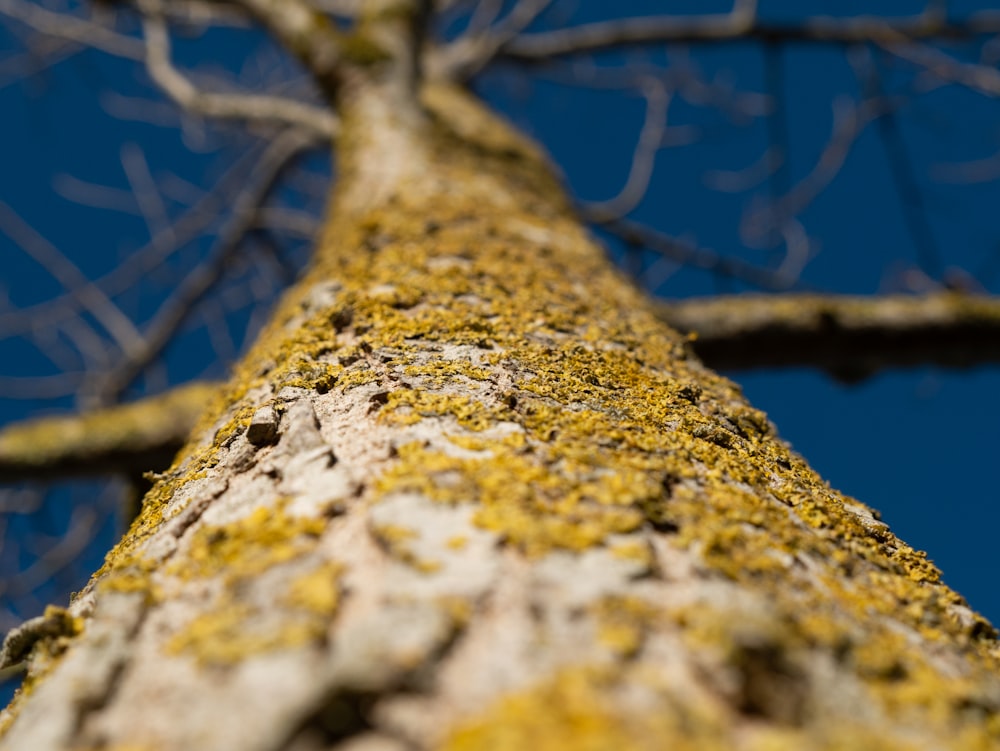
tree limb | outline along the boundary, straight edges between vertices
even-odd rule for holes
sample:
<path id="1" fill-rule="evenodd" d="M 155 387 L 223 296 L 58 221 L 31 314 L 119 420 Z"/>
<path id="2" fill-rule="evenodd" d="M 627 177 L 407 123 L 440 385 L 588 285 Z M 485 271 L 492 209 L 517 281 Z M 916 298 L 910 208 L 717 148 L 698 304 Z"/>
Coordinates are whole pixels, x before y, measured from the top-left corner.
<path id="1" fill-rule="evenodd" d="M 502 9 L 503 3 L 481 3 L 477 5 L 466 32 L 452 43 L 432 51 L 429 59 L 433 75 L 450 80 L 467 80 L 488 64 L 504 46 L 512 41 L 552 4 L 552 0 L 520 0 L 501 21 L 494 23 Z"/>
<path id="2" fill-rule="evenodd" d="M 0 431 L 0 481 L 8 482 L 29 479 L 117 474 L 140 475 L 146 471 L 165 468 L 179 449 L 209 400 L 219 390 L 219 384 L 195 382 L 137 402 L 68 416 L 33 419 L 9 426 Z"/>
<path id="3" fill-rule="evenodd" d="M 949 367 L 967 367 L 978 364 L 1000 362 L 1000 298 L 945 292 L 921 296 L 896 296 L 864 297 L 802 294 L 774 296 L 750 295 L 697 299 L 659 304 L 660 318 L 681 331 L 694 332 L 693 349 L 711 367 L 724 370 L 810 366 L 822 369 L 838 380 L 850 382 L 861 380 L 882 369 L 930 364 Z"/>

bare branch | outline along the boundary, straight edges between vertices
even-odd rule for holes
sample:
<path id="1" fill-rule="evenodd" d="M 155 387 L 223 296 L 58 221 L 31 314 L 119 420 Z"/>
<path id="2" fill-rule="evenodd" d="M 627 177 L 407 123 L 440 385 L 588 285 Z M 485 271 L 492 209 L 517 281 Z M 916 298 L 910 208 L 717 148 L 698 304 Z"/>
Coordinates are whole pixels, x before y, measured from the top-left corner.
<path id="1" fill-rule="evenodd" d="M 83 206 L 104 209 L 141 216 L 141 211 L 136 205 L 136 198 L 133 192 L 127 190 L 89 182 L 67 174 L 60 174 L 55 176 L 53 184 L 54 191 L 63 198 Z"/>
<path id="2" fill-rule="evenodd" d="M 124 352 L 135 352 L 142 347 L 142 337 L 132 323 L 100 288 L 89 280 L 83 272 L 59 250 L 40 235 L 6 204 L 0 202 L 0 230 L 6 234 L 78 299 L 80 304 L 94 316 Z"/>
<path id="3" fill-rule="evenodd" d="M 723 80 L 706 81 L 695 65 L 683 53 L 672 55 L 669 66 L 654 65 L 642 60 L 631 61 L 627 66 L 600 66 L 589 60 L 560 61 L 538 72 L 538 77 L 575 88 L 631 91 L 642 88 L 641 83 L 651 80 L 656 80 L 694 106 L 715 108 L 736 123 L 748 123 L 768 112 L 767 97 L 761 94 L 736 90 L 731 83 Z M 675 136 L 673 143 L 679 142 Z"/>
<path id="4" fill-rule="evenodd" d="M 126 143 L 121 149 L 121 162 L 132 190 L 132 194 L 149 231 L 150 236 L 154 236 L 160 231 L 169 230 L 170 225 L 167 209 L 162 196 L 151 173 L 144 152 L 133 143 Z"/>
<path id="5" fill-rule="evenodd" d="M 934 277 L 940 277 L 943 269 L 942 255 L 936 241 L 934 229 L 930 221 L 925 199 L 908 153 L 903 132 L 898 122 L 894 109 L 890 108 L 876 119 L 877 131 L 887 158 L 894 183 L 901 202 L 904 221 L 919 262 L 925 272 Z M 887 99 L 880 72 L 868 48 L 849 54 L 848 59 L 854 67 L 866 96 L 872 99 Z"/>
<path id="6" fill-rule="evenodd" d="M 118 473 L 129 475 L 167 466 L 204 410 L 209 400 L 221 388 L 218 384 L 195 382 L 134 403 L 69 416 L 35 419 L 9 426 L 0 431 L 0 481 L 6 482 L 29 479 L 100 475 Z"/>
<path id="7" fill-rule="evenodd" d="M 48 376 L 17 377 L 11 376 L 0 376 L 0 391 L 6 398 L 28 400 L 43 400 L 56 399 L 76 394 L 87 375 L 82 372 L 66 372 Z"/>
<path id="8" fill-rule="evenodd" d="M 924 68 L 940 80 L 960 85 L 990 97 L 1000 96 L 1000 71 L 993 67 L 979 63 L 967 63 L 957 60 L 941 50 L 924 44 L 915 44 L 901 34 L 893 38 L 879 42 L 880 46 L 892 55 Z"/>
<path id="9" fill-rule="evenodd" d="M 257 223 L 257 212 L 291 161 L 303 151 L 316 144 L 316 134 L 299 130 L 290 130 L 277 137 L 269 146 L 256 165 L 247 185 L 235 199 L 230 217 L 204 263 L 191 271 L 159 310 L 145 332 L 142 350 L 132 353 L 101 386 L 100 403 L 113 402 L 152 361 L 156 359 L 189 316 L 196 305 L 222 278 L 230 261 L 241 247 L 241 243 L 246 234 Z"/>
<path id="10" fill-rule="evenodd" d="M 51 579 L 59 571 L 75 563 L 88 545 L 92 543 L 94 536 L 94 531 L 105 517 L 106 512 L 98 507 L 86 506 L 76 506 L 71 509 L 66 535 L 59 538 L 49 547 L 28 567 L 5 579 L 2 593 L 9 597 L 15 597 L 29 593 Z"/>
<path id="11" fill-rule="evenodd" d="M 933 167 L 932 173 L 937 181 L 969 184 L 994 181 L 1000 176 L 1000 150 L 988 156 L 980 159 L 958 163 L 937 165 Z"/>
<path id="12" fill-rule="evenodd" d="M 218 0 L 170 0 L 163 8 L 165 18 L 170 21 L 198 27 L 215 26 L 222 26 L 234 28 L 246 28 L 252 26 L 252 18 L 235 2 L 225 2 Z"/>
<path id="13" fill-rule="evenodd" d="M 353 18 L 357 16 L 360 10 L 361 0 L 307 0 L 307 4 L 314 10 L 344 18 Z"/>
<path id="14" fill-rule="evenodd" d="M 834 17 L 813 17 L 799 23 L 776 23 L 757 20 L 754 2 L 737 2 L 730 14 L 692 16 L 656 16 L 620 19 L 516 36 L 497 52 L 504 58 L 530 63 L 541 62 L 562 56 L 587 54 L 620 47 L 668 43 L 693 44 L 756 40 L 774 43 L 805 42 L 847 45 L 862 43 L 892 44 L 904 39 L 948 39 L 967 38 L 1000 32 L 1000 14 L 980 13 L 959 22 L 952 21 L 935 12 L 891 21 L 876 16 Z"/>
<path id="15" fill-rule="evenodd" d="M 0 0 L 0 13 L 14 19 L 39 32 L 47 35 L 77 42 L 117 56 L 135 60 L 143 60 L 145 51 L 142 41 L 115 31 L 99 23 L 69 13 L 49 10 L 38 4 L 21 0 Z"/>
<path id="16" fill-rule="evenodd" d="M 258 228 L 271 230 L 275 232 L 284 233 L 304 239 L 315 239 L 321 227 L 321 222 L 317 217 L 309 212 L 291 209 L 265 208 L 259 212 L 258 221 Z"/>
<path id="17" fill-rule="evenodd" d="M 677 263 L 707 271 L 724 278 L 738 279 L 758 288 L 773 291 L 781 291 L 794 288 L 798 277 L 789 277 L 736 258 L 724 256 L 712 250 L 698 247 L 693 244 L 658 231 L 641 223 L 626 219 L 605 220 L 600 217 L 590 217 L 585 210 L 580 210 L 581 217 L 596 224 L 603 230 L 619 238 L 628 245 L 648 249 Z"/>
<path id="18" fill-rule="evenodd" d="M 671 96 L 662 83 L 655 80 L 645 81 L 643 92 L 646 102 L 646 115 L 634 151 L 629 174 L 626 183 L 618 194 L 610 199 L 598 202 L 586 202 L 585 209 L 588 215 L 596 222 L 619 218 L 626 215 L 639 205 L 646 193 L 654 170 L 656 154 L 663 147 L 667 121 L 667 113 Z"/>
<path id="19" fill-rule="evenodd" d="M 476 3 L 463 36 L 478 36 L 488 32 L 491 25 L 496 22 L 503 10 L 503 0 L 478 0 Z"/>
<path id="20" fill-rule="evenodd" d="M 254 147 L 247 150 L 235 164 L 231 166 L 209 191 L 175 220 L 172 225 L 153 236 L 148 244 L 125 257 L 120 264 L 103 277 L 87 282 L 94 285 L 108 297 L 112 297 L 133 286 L 137 281 L 153 271 L 184 245 L 206 231 L 218 220 L 218 216 L 232 200 L 232 196 L 245 185 L 261 155 L 262 148 Z M 38 324 L 53 327 L 62 326 L 65 320 L 71 319 L 83 305 L 77 288 L 73 287 L 68 295 L 21 309 L 0 314 L 0 336 L 9 336 L 30 331 Z"/>
<path id="21" fill-rule="evenodd" d="M 1000 362 L 1000 300 L 996 298 L 945 292 L 920 296 L 861 297 L 810 295 L 749 295 L 690 300 L 660 304 L 658 311 L 665 322 L 682 331 L 697 332 L 693 348 L 708 365 L 723 370 L 806 366 L 818 368 L 847 383 L 864 379 L 883 369 L 929 364 L 948 367 L 961 367 Z"/>
<path id="22" fill-rule="evenodd" d="M 742 168 L 734 170 L 712 169 L 705 172 L 702 179 L 705 184 L 712 189 L 720 192 L 737 193 L 749 190 L 759 185 L 772 176 L 783 161 L 783 157 L 779 148 L 772 145 L 765 149 L 759 157 L 752 163 Z"/>
<path id="23" fill-rule="evenodd" d="M 759 205 L 750 207 L 741 225 L 741 234 L 748 245 L 768 243 L 775 232 L 781 232 L 785 224 L 800 214 L 826 189 L 843 167 L 854 143 L 867 125 L 899 105 L 898 101 L 885 98 L 872 98 L 857 104 L 841 98 L 833 103 L 833 125 L 830 137 L 812 170 L 783 195 Z"/>
<path id="24" fill-rule="evenodd" d="M 341 34 L 331 20 L 311 3 L 304 0 L 234 0 L 260 22 L 285 49 L 294 54 L 313 78 L 321 90 L 331 101 L 339 78 L 341 57 Z"/>
<path id="25" fill-rule="evenodd" d="M 466 33 L 447 46 L 434 50 L 429 66 L 434 76 L 451 80 L 466 80 L 486 66 L 504 46 L 513 40 L 552 4 L 553 0 L 519 0 L 505 18 L 493 24 L 502 9 L 503 3 L 484 0 L 477 5 Z"/>
<path id="26" fill-rule="evenodd" d="M 143 13 L 142 24 L 146 42 L 146 66 L 152 79 L 168 96 L 189 112 L 212 118 L 258 121 L 299 125 L 329 138 L 335 135 L 337 127 L 336 117 L 329 110 L 286 98 L 261 95 L 211 93 L 200 90 L 171 63 L 170 56 L 170 40 L 166 25 L 160 13 L 159 2 L 147 0 L 140 5 L 150 10 Z"/>
<path id="27" fill-rule="evenodd" d="M 24 42 L 27 49 L 23 52 L 3 59 L 0 63 L 0 90 L 14 83 L 38 75 L 80 54 L 87 48 L 78 43 L 35 33 L 31 35 L 25 35 Z"/>

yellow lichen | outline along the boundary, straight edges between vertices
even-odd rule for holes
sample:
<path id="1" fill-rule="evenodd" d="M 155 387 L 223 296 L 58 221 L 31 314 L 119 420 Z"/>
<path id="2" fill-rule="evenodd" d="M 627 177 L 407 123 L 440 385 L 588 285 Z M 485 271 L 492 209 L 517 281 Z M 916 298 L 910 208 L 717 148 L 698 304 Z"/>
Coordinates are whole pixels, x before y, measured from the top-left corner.
<path id="1" fill-rule="evenodd" d="M 273 507 L 260 507 L 242 519 L 223 525 L 206 525 L 197 530 L 193 536 L 187 554 L 167 567 L 167 573 L 181 578 L 194 577 L 207 577 L 222 574 L 229 582 L 254 576 L 274 566 L 295 558 L 312 549 L 316 540 L 327 527 L 323 519 L 288 515 L 282 502 Z"/>
<path id="2" fill-rule="evenodd" d="M 230 665 L 252 654 L 317 642 L 324 637 L 339 603 L 339 565 L 328 562 L 290 579 L 283 586 L 287 589 L 282 601 L 285 611 L 279 619 L 272 618 L 274 606 L 246 600 L 242 592 L 242 582 L 292 565 L 314 550 L 326 525 L 322 519 L 289 515 L 283 502 L 272 508 L 261 507 L 241 519 L 222 525 L 206 525 L 194 532 L 186 555 L 166 567 L 165 573 L 179 579 L 222 577 L 223 589 L 205 612 L 195 617 L 167 642 L 167 651 L 191 653 L 201 664 Z"/>
<path id="3" fill-rule="evenodd" d="M 277 616 L 272 604 L 242 600 L 238 583 L 231 583 L 206 611 L 195 617 L 169 639 L 166 645 L 167 652 L 191 654 L 201 665 L 228 665 L 237 663 L 251 655 L 310 644 L 319 644 L 324 640 L 340 603 L 340 576 L 343 568 L 336 563 L 326 562 L 288 580 L 286 593 L 281 599 L 282 612 Z"/>
<path id="4" fill-rule="evenodd" d="M 261 625 L 261 613 L 258 609 L 233 603 L 220 603 L 212 611 L 199 615 L 168 641 L 166 647 L 168 652 L 177 654 L 188 653 L 194 655 L 199 664 L 221 666 L 237 664 L 251 655 L 280 650 L 317 642 L 323 638 L 329 625 L 326 621 L 315 618 L 310 619 L 284 620 L 277 629 L 269 624 Z"/>
<path id="5" fill-rule="evenodd" d="M 655 561 L 654 553 L 650 548 L 648 543 L 640 540 L 632 540 L 613 545 L 610 550 L 616 557 L 637 562 L 641 564 L 646 568 L 652 567 Z"/>
<path id="6" fill-rule="evenodd" d="M 620 678 L 596 668 L 570 668 L 561 672 L 548 682 L 502 698 L 477 718 L 469 720 L 453 730 L 439 747 L 439 751 L 592 751 L 660 751 L 665 748 L 680 751 L 710 751 L 729 747 L 722 744 L 721 724 L 690 714 L 682 719 L 666 704 L 643 711 L 623 709 L 614 697 L 621 690 Z"/>
<path id="7" fill-rule="evenodd" d="M 287 605 L 306 610 L 319 615 L 329 615 L 336 611 L 340 601 L 340 587 L 339 578 L 342 572 L 342 567 L 334 563 L 327 563 L 293 580 L 286 598 Z"/>
<path id="8" fill-rule="evenodd" d="M 635 596 L 611 595 L 600 599 L 592 608 L 597 624 L 599 642 L 626 658 L 636 655 L 641 647 L 647 630 L 656 619 L 662 617 L 659 610 L 647 602 Z"/>

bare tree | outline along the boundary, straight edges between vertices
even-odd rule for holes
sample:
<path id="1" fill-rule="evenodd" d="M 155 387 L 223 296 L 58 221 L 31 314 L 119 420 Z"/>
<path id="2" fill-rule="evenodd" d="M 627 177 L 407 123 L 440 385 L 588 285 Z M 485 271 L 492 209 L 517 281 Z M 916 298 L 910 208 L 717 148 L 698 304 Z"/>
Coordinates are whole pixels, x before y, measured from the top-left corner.
<path id="1" fill-rule="evenodd" d="M 727 366 L 809 363 L 847 380 L 916 360 L 951 365 L 997 360 L 997 304 L 942 267 L 932 243 L 916 240 L 928 296 L 862 300 L 807 294 L 653 306 L 615 273 L 579 223 L 581 216 L 626 243 L 648 287 L 660 271 L 649 259 L 687 264 L 770 291 L 794 289 L 815 249 L 804 215 L 840 171 L 851 148 L 868 128 L 892 128 L 896 113 L 929 86 L 956 85 L 993 97 L 998 90 L 988 48 L 1000 22 L 992 13 L 955 21 L 938 2 L 913 19 L 812 19 L 787 26 L 762 20 L 753 1 L 718 15 L 659 16 L 559 26 L 557 3 L 275 0 L 141 0 L 73 9 L 22 0 L 0 0 L 0 11 L 21 25 L 36 68 L 92 48 L 143 65 L 150 81 L 185 112 L 185 129 L 202 120 L 245 126 L 236 158 L 208 191 L 154 178 L 141 151 L 122 150 L 134 208 L 148 226 L 150 242 L 107 275 L 93 280 L 14 211 L 0 203 L 0 228 L 66 289 L 56 301 L 0 316 L 0 329 L 31 339 L 61 372 L 3 384 L 34 396 L 72 394 L 95 412 L 13 428 L 0 436 L 0 478 L 116 470 L 152 484 L 131 527 L 69 608 L 52 607 L 11 632 L 0 654 L 4 666 L 27 664 L 26 684 L 4 716 L 3 748 L 150 746 L 169 748 L 493 748 L 592 744 L 595 748 L 730 747 L 988 747 L 997 741 L 996 633 L 869 509 L 828 489 L 729 382 L 702 366 L 686 338 L 661 322 L 699 332 L 703 356 Z M 495 66 L 532 69 L 574 85 L 634 91 L 646 105 L 628 177 L 616 196 L 596 202 L 568 200 L 540 150 L 466 93 L 465 85 Z M 752 188 L 740 233 L 747 246 L 777 249 L 771 264 L 718 254 L 636 220 L 660 151 L 685 135 L 670 120 L 676 100 L 701 103 L 737 120 L 765 117 L 775 136 L 753 169 L 712 177 L 721 189 Z M 784 170 L 780 96 L 740 93 L 683 62 L 602 66 L 605 51 L 749 41 L 833 45 L 849 51 L 859 82 L 857 101 L 836 103 L 832 132 L 814 167 L 793 183 Z M 230 310 L 271 296 L 230 278 L 240 253 L 251 247 L 293 277 L 283 246 L 316 235 L 314 255 L 226 386 L 197 386 L 137 405 L 112 407 L 155 367 L 195 313 Z M 307 76 L 244 85 L 176 66 L 171 49 L 176 36 L 210 28 L 263 28 Z M 212 245 L 143 322 L 122 312 L 122 292 L 208 234 Z M 322 202 L 325 189 L 303 158 L 333 142 L 337 180 L 324 218 L 297 205 Z M 123 195 L 67 180 L 62 191 L 87 202 L 122 205 Z M 913 72 L 904 90 L 887 92 L 878 61 L 887 56 Z M 69 560 L 94 520 L 79 519 L 47 564 Z M 937 42 L 970 39 L 982 54 L 970 62 Z M 161 463 L 197 420 L 192 436 L 169 469 Z M 901 193 L 915 185 L 902 157 L 895 170 Z M 116 99 L 119 114 L 150 116 L 149 108 Z M 189 208 L 171 214 L 166 191 L 185 195 Z M 41 568 L 20 572 L 16 586 L 28 590 Z M 30 508 L 38 496 L 21 493 L 9 502 Z M 913 238 L 928 234 L 913 214 Z"/>

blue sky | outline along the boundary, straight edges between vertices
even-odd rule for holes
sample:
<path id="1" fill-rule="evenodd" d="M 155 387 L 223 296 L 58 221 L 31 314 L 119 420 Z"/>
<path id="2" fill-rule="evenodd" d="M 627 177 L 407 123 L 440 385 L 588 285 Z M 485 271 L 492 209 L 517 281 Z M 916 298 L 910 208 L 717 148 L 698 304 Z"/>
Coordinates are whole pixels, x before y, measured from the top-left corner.
<path id="1" fill-rule="evenodd" d="M 835 487 L 878 509 L 897 534 L 929 554 L 974 608 L 1000 623 L 1000 591 L 994 584 L 996 531 L 1000 526 L 1000 492 L 994 479 L 1000 420 L 1000 368 L 984 367 L 962 373 L 925 369 L 883 374 L 848 388 L 808 370 L 733 374 L 753 403 L 767 412 L 782 434 Z M 928 230 L 940 266 L 961 268 L 994 294 L 1000 291 L 999 183 L 953 184 L 935 179 L 951 164 L 987 157 L 1000 150 L 1000 105 L 979 94 L 944 86 L 906 102 L 887 135 L 872 126 L 861 135 L 837 178 L 801 216 L 817 251 L 801 275 L 803 287 L 868 295 L 897 287 L 904 272 L 924 265 L 912 227 L 915 210 Z M 157 180 L 170 171 L 170 192 L 178 195 L 208 180 L 232 150 L 225 139 L 124 118 L 121 110 L 159 119 L 162 108 L 140 70 L 89 52 L 22 80 L 0 79 L 4 137 L 0 142 L 0 198 L 93 278 L 106 273 L 148 239 L 142 216 L 86 207 L 62 197 L 80 194 L 83 182 L 130 189 L 123 160 L 141 153 Z M 740 216 L 753 192 L 734 194 L 717 191 L 711 177 L 746 168 L 761 156 L 770 130 L 764 117 L 734 124 L 723 113 L 676 98 L 668 118 L 679 140 L 691 142 L 659 152 L 649 192 L 633 216 L 658 228 L 766 266 L 777 261 L 774 251 L 745 249 L 739 235 Z M 482 80 L 479 90 L 492 102 L 547 146 L 576 196 L 594 201 L 611 197 L 624 182 L 643 111 L 643 99 L 630 92 L 595 91 L 560 84 L 552 71 L 528 74 L 507 68 Z M 794 183 L 811 169 L 830 132 L 832 101 L 857 96 L 858 84 L 842 50 L 784 46 L 771 61 L 782 71 L 789 159 L 777 182 Z M 613 67 L 641 61 L 663 65 L 686 58 L 715 84 L 766 95 L 764 52 L 744 42 L 710 50 L 657 50 L 637 55 L 604 55 L 596 62 Z M 180 342 L 168 350 L 165 363 L 136 386 L 135 394 L 201 375 L 221 376 L 219 333 L 203 325 L 218 309 L 198 309 Z M 92 486 L 53 493 L 38 514 L 5 516 L 3 566 L 29 566 L 34 554 L 24 539 L 66 536 L 70 505 L 99 494 Z M 61 286 L 6 238 L 0 237 L 0 298 L 20 308 L 59 295 Z M 177 44 L 178 59 L 193 66 L 209 47 L 220 69 L 239 72 L 248 80 L 268 80 L 273 56 L 245 65 L 239 55 L 259 46 L 259 38 L 242 33 Z M 203 239 L 120 297 L 122 307 L 142 321 L 208 246 Z M 766 17 L 793 19 L 810 12 L 911 14 L 920 2 L 779 1 L 760 4 Z M 657 293 L 671 298 L 747 290 L 747 286 L 702 272 L 658 265 Z M 83 583 L 114 537 L 114 523 L 104 519 L 84 560 L 36 592 L 35 602 L 58 601 Z M 0 377 L 50 375 L 56 368 L 25 341 L 0 327 Z M 252 254 L 231 273 L 230 290 L 247 281 L 255 299 L 271 300 L 281 282 L 262 254 Z M 0 392 L 0 422 L 73 408 L 72 399 L 24 400 Z M 615 2 L 620 13 L 723 11 L 728 2 Z M 252 305 L 233 302 L 226 327 L 237 350 L 254 318 Z M 921 205 L 908 208 L 894 182 L 900 154 L 913 175 Z M 910 67 L 885 59 L 882 84 L 901 92 L 913 81 Z M 580 23 L 607 13 L 608 3 L 579 0 L 567 20 Z M 306 252 L 300 243 L 285 255 L 289 266 L 301 265 Z M 35 334 L 55 328 L 41 313 L 30 320 Z M 989 3 L 953 2 L 957 18 Z M 21 48 L 0 31 L 0 49 L 14 55 Z M 312 165 L 322 175 L 324 159 L 320 154 Z M 143 97 L 138 108 L 121 97 Z M 969 51 L 957 45 L 949 51 L 961 57 Z"/>

